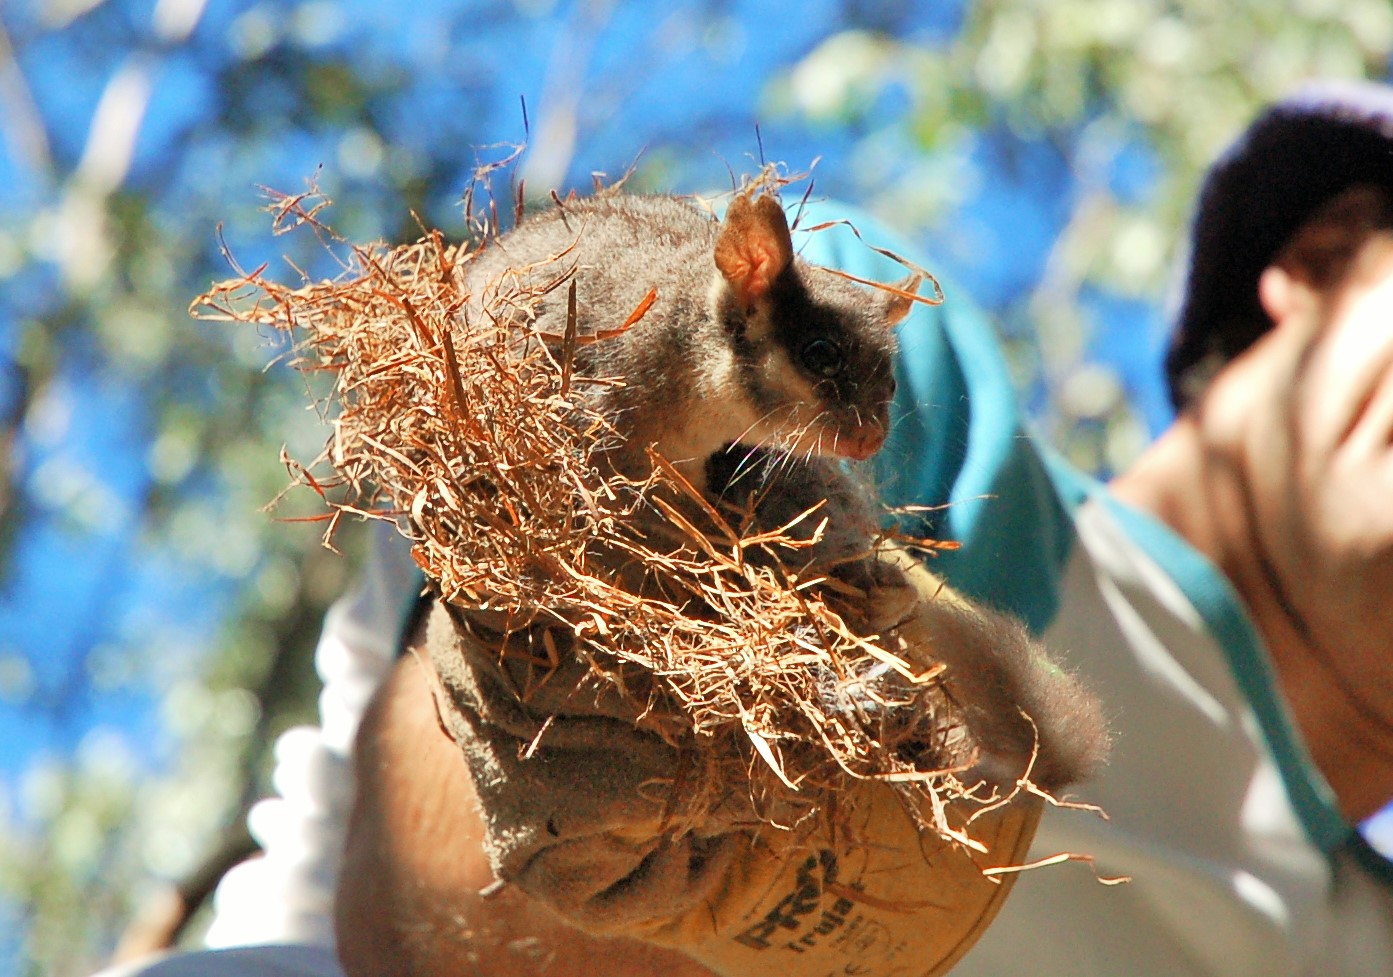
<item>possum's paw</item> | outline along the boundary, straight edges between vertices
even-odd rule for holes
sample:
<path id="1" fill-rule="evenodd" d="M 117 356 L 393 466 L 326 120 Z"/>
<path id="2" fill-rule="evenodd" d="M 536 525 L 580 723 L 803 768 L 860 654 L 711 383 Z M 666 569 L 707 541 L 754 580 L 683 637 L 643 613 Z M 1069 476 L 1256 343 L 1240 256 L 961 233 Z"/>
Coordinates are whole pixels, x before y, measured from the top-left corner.
<path id="1" fill-rule="evenodd" d="M 922 596 L 898 565 L 871 557 L 866 561 L 870 582 L 867 592 L 865 611 L 868 625 L 873 632 L 884 632 L 896 627 L 913 615 Z"/>
<path id="2" fill-rule="evenodd" d="M 842 584 L 852 587 L 862 595 L 851 599 L 847 608 L 857 620 L 860 630 L 867 634 L 883 633 L 891 630 L 911 618 L 922 595 L 898 563 L 872 556 L 841 564 L 832 569 L 829 575 Z"/>

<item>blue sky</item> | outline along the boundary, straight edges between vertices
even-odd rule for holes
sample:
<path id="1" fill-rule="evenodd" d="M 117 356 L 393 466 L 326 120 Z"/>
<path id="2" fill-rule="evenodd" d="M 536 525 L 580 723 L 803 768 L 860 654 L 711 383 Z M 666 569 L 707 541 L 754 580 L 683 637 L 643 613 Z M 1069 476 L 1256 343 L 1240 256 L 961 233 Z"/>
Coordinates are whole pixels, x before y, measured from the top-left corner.
<path id="1" fill-rule="evenodd" d="M 842 2 L 814 0 L 790 7 L 770 0 L 732 0 L 715 22 L 701 19 L 705 5 L 418 0 L 410 4 L 209 1 L 189 41 L 162 45 L 151 38 L 156 0 L 107 0 L 63 30 L 45 33 L 40 18 L 49 5 L 33 0 L 0 9 L 0 19 L 20 44 L 20 64 L 61 175 L 78 166 L 102 96 L 115 76 L 134 65 L 146 70 L 152 87 L 122 187 L 151 194 L 179 246 L 217 255 L 216 221 L 225 218 L 227 242 L 247 266 L 280 254 L 257 208 L 260 184 L 294 191 L 322 165 L 322 183 L 336 197 L 367 201 L 361 227 L 340 228 L 356 238 L 386 233 L 400 222 L 360 155 L 386 152 L 389 165 L 412 166 L 428 158 L 455 160 L 461 191 L 475 160 L 473 141 L 520 142 L 525 100 L 535 148 L 547 146 L 546 122 L 578 95 L 575 142 L 563 182 L 587 188 L 592 170 L 616 176 L 642 152 L 670 159 L 674 191 L 708 189 L 751 167 L 758 150 L 799 170 L 815 159 L 818 194 L 856 198 L 869 166 L 943 176 L 892 131 L 905 106 L 903 92 L 891 85 L 852 127 L 778 117 L 768 112 L 767 82 L 841 25 Z M 241 580 L 213 568 L 214 560 L 152 548 L 136 517 L 150 482 L 151 419 L 138 379 L 110 368 L 96 351 L 70 347 L 37 421 L 21 433 L 21 480 L 36 508 L 0 586 L 0 804 L 21 798 L 23 778 L 37 762 L 69 759 L 88 737 L 115 737 L 139 764 L 158 769 L 168 761 L 169 737 L 159 710 L 161 690 L 195 670 Z M 963 188 L 950 229 L 928 245 L 935 269 L 984 306 L 1007 305 L 1039 280 L 1049 245 L 1069 215 L 1076 177 L 1049 145 L 1016 143 L 1008 160 L 990 132 L 968 144 L 966 156 L 980 177 Z M 212 131 L 205 120 L 221 71 L 279 37 L 322 55 L 338 53 L 373 77 L 392 80 L 396 113 L 379 120 L 387 146 L 351 141 L 353 125 L 317 130 L 285 124 L 296 107 L 274 78 L 245 77 L 265 115 L 240 134 Z M 1152 432 L 1170 419 L 1156 369 L 1164 316 L 1153 303 L 1092 294 L 1088 308 L 1101 324 L 1091 352 L 1121 375 Z M 19 320 L 49 312 L 55 290 L 53 266 L 36 265 L 0 288 L 0 407 L 8 396 Z M 61 188 L 26 164 L 13 142 L 0 142 L 0 225 L 30 226 L 52 204 Z M 1126 199 L 1144 200 L 1158 165 L 1141 147 L 1121 153 L 1109 178 Z M 960 3 L 917 4 L 914 31 L 924 45 L 944 44 L 959 24 Z M 428 220 L 459 226 L 457 190 L 429 202 Z M 130 668 L 111 649 L 143 648 L 143 669 Z M 181 307 L 159 312 L 183 329 L 209 328 L 186 320 Z M 892 16 L 895 4 L 865 3 L 863 9 Z"/>
<path id="2" fill-rule="evenodd" d="M 518 3 L 546 14 L 521 18 L 509 3 L 463 5 L 433 0 L 404 5 L 209 2 L 189 42 L 166 47 L 151 41 L 152 2 L 109 0 L 62 31 L 43 33 L 39 4 L 7 8 L 6 25 L 24 43 L 19 60 L 60 173 L 78 165 L 103 95 L 114 77 L 135 65 L 147 71 L 152 86 L 123 186 L 154 195 L 178 240 L 215 254 L 214 215 L 229 214 L 224 234 L 247 267 L 278 254 L 259 215 L 248 221 L 262 184 L 293 191 L 322 165 L 324 185 L 335 195 L 373 199 L 372 177 L 355 177 L 342 132 L 281 127 L 275 139 L 253 143 L 205 125 L 218 74 L 247 51 L 291 35 L 320 55 L 340 53 L 371 75 L 396 79 L 402 111 L 383 122 L 391 152 L 458 159 L 461 189 L 475 158 L 461 140 L 481 132 L 503 142 L 521 141 L 524 99 L 537 145 L 557 105 L 585 91 L 567 182 L 585 187 L 593 170 L 616 176 L 641 153 L 682 146 L 686 161 L 672 168 L 677 191 L 710 188 L 727 180 L 727 169 L 748 170 L 759 150 L 798 169 L 819 158 L 814 177 L 819 194 L 855 197 L 858 140 L 892 124 L 906 106 L 892 85 L 852 128 L 768 117 L 762 107 L 768 79 L 838 27 L 841 4 L 823 0 L 799 4 L 797 16 L 770 0 L 727 3 L 725 18 L 705 23 L 698 4 L 645 5 Z M 136 517 L 151 478 L 145 464 L 152 431 L 141 388 L 81 349 L 71 349 L 42 414 L 46 421 L 22 434 L 23 482 L 36 506 L 0 595 L 0 796 L 14 797 L 33 763 L 68 758 L 88 735 L 115 736 L 139 763 L 157 768 L 168 760 L 159 711 L 159 690 L 190 672 L 214 635 L 236 580 L 147 544 Z M 1029 146 L 1006 165 L 986 138 L 971 149 L 972 163 L 988 176 L 969 189 L 935 268 L 984 305 L 994 305 L 1027 289 L 1039 277 L 1047 246 L 1068 215 L 1071 176 L 1056 152 Z M 5 146 L 0 155 L 0 216 L 31 222 L 58 190 Z M 15 318 L 43 313 L 52 293 L 52 269 L 42 267 L 0 299 L 0 359 L 12 355 Z M 915 28 L 924 44 L 943 44 L 957 27 L 958 4 L 923 4 Z M 270 79 L 250 78 L 267 124 L 294 110 L 289 95 Z M 1144 387 L 1153 366 L 1139 360 L 1134 342 L 1099 347 Z M 123 668 L 109 649 L 147 648 L 146 670 Z M 434 202 L 433 220 L 458 221 L 457 193 Z M 1138 305 L 1105 310 L 1146 325 L 1153 311 Z M 1146 181 L 1145 159 L 1123 176 Z M 351 235 L 377 235 L 383 226 L 344 229 Z M 913 151 L 884 137 L 890 154 Z M 1009 254 L 1009 260 L 984 261 L 983 254 Z M 74 511 L 90 522 L 73 526 Z"/>
<path id="3" fill-rule="evenodd" d="M 703 24 L 697 4 L 649 5 L 531 4 L 546 15 L 519 18 L 508 4 L 478 4 L 475 22 L 457 16 L 466 5 L 428 0 L 401 7 L 375 3 L 293 4 L 209 3 L 190 42 L 168 49 L 150 42 L 152 3 L 112 1 L 57 32 L 43 32 L 40 4 L 6 10 L 9 31 L 25 39 L 19 62 L 61 171 L 81 159 L 100 100 L 114 76 L 134 62 L 148 69 L 152 87 L 124 185 L 169 199 L 167 220 L 178 222 L 180 194 L 245 212 L 262 184 L 292 190 L 323 164 L 323 181 L 340 193 L 373 192 L 341 174 L 341 133 L 292 130 L 252 154 L 226 134 L 199 134 L 218 72 L 267 35 L 298 34 L 319 53 L 347 54 L 368 73 L 401 74 L 410 111 L 388 126 L 392 145 L 431 154 L 465 128 L 448 121 L 465 103 L 473 113 L 467 131 L 496 133 L 499 141 L 521 141 L 524 99 L 534 128 L 546 118 L 553 101 L 586 91 L 569 181 L 585 187 L 593 170 L 616 175 L 639 154 L 672 142 L 699 147 L 676 173 L 685 190 L 719 185 L 730 168 L 748 169 L 759 148 L 796 168 L 820 156 L 815 178 L 820 193 L 849 195 L 856 187 L 847 176 L 853 137 L 844 129 L 762 119 L 760 97 L 769 75 L 801 56 L 838 25 L 840 3 L 802 3 L 795 18 L 784 5 L 757 0 L 728 5 L 725 19 Z M 103 642 L 148 633 L 151 645 L 187 659 L 210 641 L 232 582 L 145 545 L 136 524 L 140 497 L 150 487 L 145 458 L 152 432 L 140 389 L 79 350 L 71 350 L 58 383 L 45 394 L 44 424 L 22 432 L 23 480 L 38 512 L 15 549 L 11 574 L 0 594 L 0 661 L 9 656 L 9 694 L 0 680 L 0 782 L 12 788 L 36 758 L 68 756 L 91 731 L 117 731 L 145 763 L 162 761 L 154 689 L 120 682 L 120 667 L 96 695 L 82 676 Z M 1065 209 L 1038 205 L 1066 188 L 1067 174 L 1043 153 L 1038 161 L 993 184 L 966 208 L 982 244 L 990 249 L 1010 239 L 1013 262 L 943 264 L 947 274 L 987 300 L 1028 285 Z M 7 146 L 0 156 L 0 213 L 30 221 L 55 191 Z M 0 356 L 12 356 L 15 317 L 43 313 L 53 284 L 43 268 L 0 301 Z M 275 254 L 262 223 L 234 222 L 224 230 L 234 252 L 248 265 Z M 926 40 L 941 42 L 957 25 L 956 4 L 931 4 L 917 27 Z M 291 109 L 287 93 L 271 87 L 262 95 L 268 116 Z M 181 236 L 213 251 L 213 227 L 181 227 Z M 901 110 L 890 93 L 864 123 L 873 127 Z M 438 202 L 441 220 L 459 219 L 454 197 Z M 459 149 L 461 187 L 473 162 L 472 153 Z M 166 665 L 165 680 L 192 663 Z M 73 526 L 74 510 L 91 522 Z"/>

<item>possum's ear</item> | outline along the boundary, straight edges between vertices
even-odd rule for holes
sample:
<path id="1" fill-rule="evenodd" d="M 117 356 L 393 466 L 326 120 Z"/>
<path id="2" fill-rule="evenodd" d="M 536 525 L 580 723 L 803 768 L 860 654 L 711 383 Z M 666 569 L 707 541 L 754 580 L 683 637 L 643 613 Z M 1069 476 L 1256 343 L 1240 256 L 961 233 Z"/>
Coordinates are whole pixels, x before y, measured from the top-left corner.
<path id="1" fill-rule="evenodd" d="M 714 257 L 717 267 L 742 307 L 748 307 L 767 294 L 773 282 L 791 262 L 793 256 L 790 232 L 784 212 L 776 199 L 770 196 L 762 196 L 752 202 L 748 196 L 740 195 L 733 200 L 727 212 L 716 242 Z"/>
<path id="2" fill-rule="evenodd" d="M 883 291 L 881 301 L 882 318 L 887 328 L 895 326 L 907 316 L 915 301 L 912 296 L 916 296 L 923 281 L 923 275 L 916 273 L 912 273 L 904 279 L 888 287 Z"/>

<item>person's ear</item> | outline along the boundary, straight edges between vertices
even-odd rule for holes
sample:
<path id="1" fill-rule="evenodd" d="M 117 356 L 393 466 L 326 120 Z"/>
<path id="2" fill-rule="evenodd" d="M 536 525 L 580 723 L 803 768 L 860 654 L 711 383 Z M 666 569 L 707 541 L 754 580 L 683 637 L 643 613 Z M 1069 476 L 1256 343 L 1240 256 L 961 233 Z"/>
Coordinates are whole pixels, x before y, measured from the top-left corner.
<path id="1" fill-rule="evenodd" d="M 1282 322 L 1296 307 L 1299 301 L 1299 291 L 1303 286 L 1288 271 L 1277 265 L 1271 265 L 1264 270 L 1258 281 L 1258 295 L 1261 306 L 1268 317 L 1274 324 Z"/>

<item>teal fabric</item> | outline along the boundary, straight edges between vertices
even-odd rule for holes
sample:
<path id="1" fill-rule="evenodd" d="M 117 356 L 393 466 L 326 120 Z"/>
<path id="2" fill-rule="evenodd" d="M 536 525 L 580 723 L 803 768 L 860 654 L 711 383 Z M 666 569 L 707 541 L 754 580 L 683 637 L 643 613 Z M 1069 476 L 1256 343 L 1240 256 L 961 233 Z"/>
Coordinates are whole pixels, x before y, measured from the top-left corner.
<path id="1" fill-rule="evenodd" d="M 950 283 L 942 283 L 946 301 L 935 308 L 919 304 L 899 329 L 901 349 L 890 439 L 876 458 L 876 475 L 884 501 L 893 506 L 929 506 L 934 510 L 901 519 L 900 528 L 913 535 L 956 542 L 960 549 L 940 552 L 932 567 L 967 595 L 1020 616 L 1037 633 L 1047 627 L 1059 607 L 1058 580 L 1074 538 L 1072 524 L 1043 460 L 1025 435 L 1018 406 L 994 333 L 977 309 Z M 867 216 L 838 205 L 835 218 L 810 204 L 799 225 L 812 228 L 824 221 L 847 217 L 861 233 L 861 240 L 846 225 L 795 236 L 795 246 L 811 262 L 840 268 L 861 278 L 889 282 L 904 278 L 907 269 L 870 248 L 868 242 L 916 261 L 915 250 Z"/>

